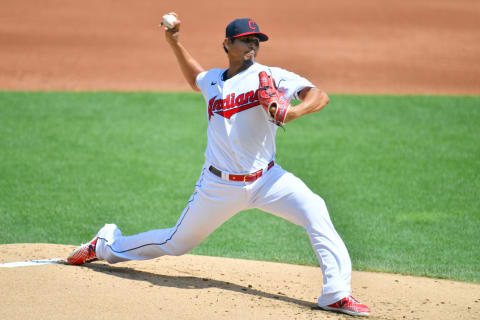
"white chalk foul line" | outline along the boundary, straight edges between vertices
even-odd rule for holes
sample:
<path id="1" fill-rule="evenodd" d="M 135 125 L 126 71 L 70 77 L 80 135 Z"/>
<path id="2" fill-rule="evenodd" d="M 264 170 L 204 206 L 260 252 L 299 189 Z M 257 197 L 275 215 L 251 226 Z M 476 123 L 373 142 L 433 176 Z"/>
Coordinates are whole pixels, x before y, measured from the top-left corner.
<path id="1" fill-rule="evenodd" d="M 0 267 L 7 268 L 23 267 L 30 266 L 38 266 L 48 264 L 53 264 L 58 263 L 62 264 L 64 263 L 63 259 L 48 259 L 44 260 L 35 260 L 20 262 L 12 262 L 0 264 Z"/>

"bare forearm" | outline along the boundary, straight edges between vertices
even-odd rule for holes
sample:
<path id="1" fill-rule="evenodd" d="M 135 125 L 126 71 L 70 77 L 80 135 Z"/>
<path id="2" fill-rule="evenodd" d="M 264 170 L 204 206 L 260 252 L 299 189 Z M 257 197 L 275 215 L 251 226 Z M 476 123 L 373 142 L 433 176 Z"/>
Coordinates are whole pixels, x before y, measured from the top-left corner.
<path id="1" fill-rule="evenodd" d="M 179 42 L 170 42 L 170 45 L 175 55 L 180 66 L 182 72 L 185 78 L 189 84 L 193 89 L 197 91 L 199 90 L 196 84 L 196 78 L 198 74 L 204 71 L 202 67 Z"/>
<path id="2" fill-rule="evenodd" d="M 293 120 L 308 114 L 314 113 L 319 111 L 329 103 L 329 98 L 327 94 L 323 91 L 317 88 L 306 88 L 300 93 L 300 98 L 302 101 L 300 104 L 294 107 L 291 107 L 287 115 L 286 122 Z"/>
<path id="3" fill-rule="evenodd" d="M 178 18 L 178 15 L 174 12 L 172 12 L 168 15 L 173 15 L 177 18 L 174 22 L 174 27 L 169 29 L 170 28 L 165 28 L 165 38 L 167 42 L 171 47 L 175 55 L 180 66 L 182 72 L 185 78 L 193 90 L 199 91 L 199 89 L 196 84 L 196 78 L 198 74 L 204 71 L 204 70 L 201 66 L 179 42 L 179 34 L 180 30 L 181 22 Z"/>

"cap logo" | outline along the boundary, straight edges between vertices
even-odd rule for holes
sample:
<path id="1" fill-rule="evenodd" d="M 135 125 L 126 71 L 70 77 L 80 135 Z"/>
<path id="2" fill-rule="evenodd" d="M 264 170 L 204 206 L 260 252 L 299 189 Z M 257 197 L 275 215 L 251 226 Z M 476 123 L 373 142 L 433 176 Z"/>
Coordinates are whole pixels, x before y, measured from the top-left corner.
<path id="1" fill-rule="evenodd" d="M 253 18 L 243 18 L 239 19 L 235 19 L 227 25 L 225 34 L 227 38 L 236 38 L 249 35 L 254 35 L 261 41 L 266 41 L 269 39 L 267 35 L 261 32 L 259 26 Z"/>

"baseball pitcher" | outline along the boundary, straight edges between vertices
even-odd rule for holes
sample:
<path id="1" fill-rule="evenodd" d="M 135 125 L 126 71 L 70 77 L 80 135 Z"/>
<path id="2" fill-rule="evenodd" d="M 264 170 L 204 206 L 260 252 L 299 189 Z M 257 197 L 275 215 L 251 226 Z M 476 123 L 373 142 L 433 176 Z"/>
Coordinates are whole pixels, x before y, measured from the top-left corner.
<path id="1" fill-rule="evenodd" d="M 205 161 L 193 193 L 175 226 L 165 229 L 152 230 L 132 236 L 124 236 L 116 224 L 106 224 L 91 241 L 75 250 L 67 259 L 72 264 L 81 264 L 99 259 L 114 263 L 121 261 L 151 259 L 166 255 L 181 255 L 190 251 L 200 244 L 214 230 L 240 211 L 255 208 L 268 212 L 303 227 L 307 232 L 323 273 L 322 295 L 318 298 L 318 305 L 323 309 L 368 317 L 370 309 L 351 296 L 351 263 L 348 251 L 332 224 L 324 200 L 308 188 L 302 181 L 275 162 L 275 138 L 278 127 L 305 115 L 319 111 L 329 103 L 328 95 L 303 77 L 283 69 L 260 64 L 255 61 L 262 43 L 269 39 L 267 35 L 261 32 L 257 23 L 252 19 L 237 19 L 228 24 L 223 44 L 228 60 L 228 68 L 204 70 L 179 41 L 181 22 L 175 13 L 164 16 L 165 36 L 175 55 L 185 79 L 193 89 L 202 93 L 206 104 L 205 115 L 208 126 L 207 132 L 208 140 L 205 152 Z M 302 102 L 293 108 L 289 101 L 294 98 Z"/>

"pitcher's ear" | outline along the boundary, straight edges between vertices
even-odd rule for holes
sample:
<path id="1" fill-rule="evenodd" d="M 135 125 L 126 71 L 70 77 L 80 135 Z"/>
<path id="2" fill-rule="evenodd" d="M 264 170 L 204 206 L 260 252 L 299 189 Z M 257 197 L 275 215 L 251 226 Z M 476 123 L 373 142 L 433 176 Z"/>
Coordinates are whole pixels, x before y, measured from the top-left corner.
<path id="1" fill-rule="evenodd" d="M 226 53 L 230 52 L 229 51 L 229 49 L 233 43 L 234 39 L 232 38 L 225 38 L 223 42 L 223 48 Z"/>

